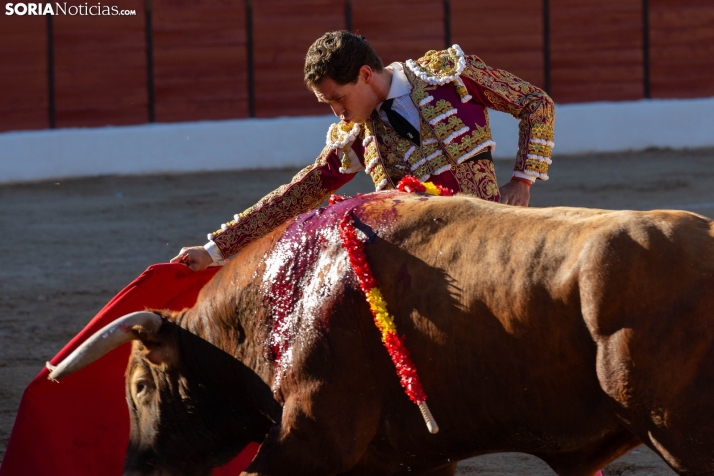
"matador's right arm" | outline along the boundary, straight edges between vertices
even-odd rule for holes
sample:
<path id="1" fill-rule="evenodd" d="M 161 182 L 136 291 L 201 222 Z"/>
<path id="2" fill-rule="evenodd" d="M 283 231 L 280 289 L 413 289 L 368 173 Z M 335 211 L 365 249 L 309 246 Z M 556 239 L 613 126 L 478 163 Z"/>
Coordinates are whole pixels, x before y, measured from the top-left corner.
<path id="1" fill-rule="evenodd" d="M 363 150 L 360 140 L 355 140 L 357 133 L 350 136 L 351 140 L 331 143 L 328 136 L 328 143 L 314 164 L 308 166 L 295 175 L 289 184 L 284 185 L 265 196 L 253 206 L 241 213 L 235 215 L 234 219 L 222 225 L 220 229 L 208 235 L 209 242 L 204 246 L 216 263 L 237 253 L 242 247 L 273 230 L 288 220 L 317 207 L 331 194 L 353 178 L 363 167 Z M 352 166 L 346 169 L 344 165 L 348 164 L 352 158 Z M 334 125 L 329 131 L 336 130 Z M 347 127 L 341 124 L 336 126 Z"/>

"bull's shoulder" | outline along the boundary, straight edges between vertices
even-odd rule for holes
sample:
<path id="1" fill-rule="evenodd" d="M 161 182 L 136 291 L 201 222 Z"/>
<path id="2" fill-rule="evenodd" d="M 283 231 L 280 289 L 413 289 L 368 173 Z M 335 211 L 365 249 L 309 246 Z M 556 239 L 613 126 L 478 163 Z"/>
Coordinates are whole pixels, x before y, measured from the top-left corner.
<path id="1" fill-rule="evenodd" d="M 711 219 L 688 212 L 659 210 L 655 211 L 629 211 L 613 212 L 595 225 L 579 258 L 579 277 L 584 315 L 594 329 L 605 334 L 623 326 L 635 325 L 635 321 L 642 315 L 655 315 L 654 308 L 665 314 L 676 307 L 680 299 L 686 300 L 695 289 L 695 294 L 710 288 L 714 277 L 714 238 Z"/>
<path id="2" fill-rule="evenodd" d="M 593 217 L 591 226 L 594 239 L 592 245 L 605 251 L 629 253 L 637 249 L 649 252 L 659 252 L 679 250 L 683 252 L 690 251 L 703 251 L 712 245 L 712 221 L 708 218 L 691 212 L 674 210 L 635 211 L 630 210 L 614 211 L 598 217 Z"/>

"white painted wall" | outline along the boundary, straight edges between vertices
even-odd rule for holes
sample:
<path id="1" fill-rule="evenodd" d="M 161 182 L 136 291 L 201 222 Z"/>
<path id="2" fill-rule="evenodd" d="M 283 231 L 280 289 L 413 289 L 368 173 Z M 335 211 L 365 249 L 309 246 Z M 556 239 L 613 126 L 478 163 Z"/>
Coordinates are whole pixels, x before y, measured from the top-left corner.
<path id="1" fill-rule="evenodd" d="M 253 119 L 131 126 L 31 131 L 0 133 L 0 183 L 118 174 L 206 171 L 302 166 L 311 163 L 323 147 L 327 129 L 334 120 L 333 115 L 295 118 Z M 555 155 L 640 150 L 652 147 L 686 148 L 714 147 L 714 98 L 685 100 L 650 100 L 556 105 Z M 490 111 L 492 131 L 497 145 L 495 158 L 513 158 L 517 150 L 518 122 L 506 114 Z"/>
<path id="2" fill-rule="evenodd" d="M 679 149 L 686 148 L 714 147 L 714 97 L 710 98 L 669 100 L 645 100 L 621 102 L 603 102 L 556 105 L 555 140 L 554 154 L 582 154 L 592 152 L 636 151 L 654 147 Z M 507 114 L 489 111 L 494 137 L 497 143 L 497 154 L 499 158 L 514 157 L 517 150 L 517 121 Z"/>

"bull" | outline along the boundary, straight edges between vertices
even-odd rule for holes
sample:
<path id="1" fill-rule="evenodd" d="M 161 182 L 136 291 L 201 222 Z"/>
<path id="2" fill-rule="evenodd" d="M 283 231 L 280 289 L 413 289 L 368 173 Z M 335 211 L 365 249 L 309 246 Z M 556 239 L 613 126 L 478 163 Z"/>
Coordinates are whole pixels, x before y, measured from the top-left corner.
<path id="1" fill-rule="evenodd" d="M 127 315 L 96 334 L 52 371 L 51 378 L 63 378 L 124 342 L 135 341 L 126 374 L 126 394 L 132 424 L 125 464 L 124 475 L 205 475 L 237 454 L 250 440 L 263 443 L 245 475 L 450 475 L 459 460 L 488 453 L 517 451 L 539 456 L 560 476 L 594 475 L 595 471 L 644 442 L 681 475 L 714 474 L 714 373 L 714 237 L 710 219 L 682 211 L 609 211 L 572 208 L 528 209 L 504 206 L 464 196 L 442 197 L 386 192 L 357 197 L 305 214 L 247 246 L 204 287 L 194 307 L 180 312 L 143 312 Z M 338 223 L 349 213 L 365 238 L 367 259 L 414 362 L 441 432 L 429 434 L 417 409 L 402 390 L 338 234 Z"/>

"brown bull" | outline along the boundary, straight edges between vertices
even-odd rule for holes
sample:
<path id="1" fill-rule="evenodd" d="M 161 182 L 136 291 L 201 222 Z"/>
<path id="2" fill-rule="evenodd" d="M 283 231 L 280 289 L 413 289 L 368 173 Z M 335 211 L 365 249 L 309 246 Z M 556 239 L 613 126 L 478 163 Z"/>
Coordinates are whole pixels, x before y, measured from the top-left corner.
<path id="1" fill-rule="evenodd" d="M 620 212 L 567 208 L 521 209 L 465 197 L 429 197 L 388 192 L 355 198 L 305 215 L 248 246 L 204 287 L 194 308 L 178 313 L 135 313 L 102 331 L 55 369 L 52 378 L 66 376 L 122 342 L 136 339 L 125 386 L 131 415 L 131 436 L 126 460 L 125 475 L 200 475 L 229 460 L 250 440 L 263 442 L 248 475 L 336 475 L 453 474 L 458 460 L 486 453 L 516 451 L 538 455 L 559 475 L 589 475 L 643 442 L 680 474 L 714 474 L 714 334 L 714 240 L 711 220 L 684 211 Z M 416 406 L 404 394 L 337 233 L 337 223 L 350 212 L 369 241 L 366 255 L 419 373 L 440 433 L 429 434 Z"/>

